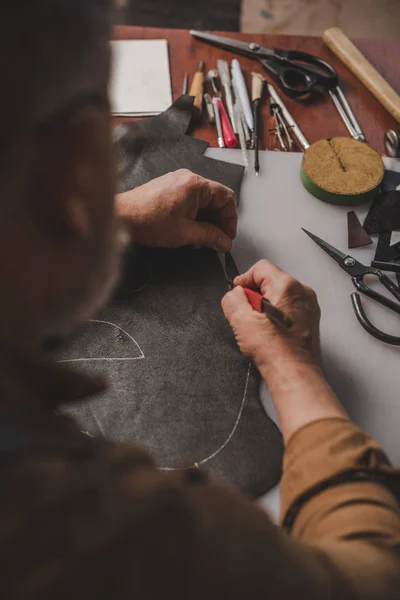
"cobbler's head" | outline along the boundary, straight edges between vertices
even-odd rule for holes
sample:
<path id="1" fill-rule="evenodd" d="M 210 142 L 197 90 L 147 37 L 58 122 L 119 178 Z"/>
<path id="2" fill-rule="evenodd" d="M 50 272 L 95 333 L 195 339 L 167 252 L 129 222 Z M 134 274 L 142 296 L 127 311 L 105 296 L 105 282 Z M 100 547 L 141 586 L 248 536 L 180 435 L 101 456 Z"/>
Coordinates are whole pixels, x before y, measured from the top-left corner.
<path id="1" fill-rule="evenodd" d="M 7 2 L 7 6 L 0 9 L 0 115 L 1 119 L 0 182 L 0 336 L 37 346 L 45 337 L 62 335 L 104 302 L 115 277 L 118 260 L 116 224 L 113 216 L 114 168 L 110 137 L 110 119 L 107 92 L 109 70 L 110 0 L 20 0 Z"/>

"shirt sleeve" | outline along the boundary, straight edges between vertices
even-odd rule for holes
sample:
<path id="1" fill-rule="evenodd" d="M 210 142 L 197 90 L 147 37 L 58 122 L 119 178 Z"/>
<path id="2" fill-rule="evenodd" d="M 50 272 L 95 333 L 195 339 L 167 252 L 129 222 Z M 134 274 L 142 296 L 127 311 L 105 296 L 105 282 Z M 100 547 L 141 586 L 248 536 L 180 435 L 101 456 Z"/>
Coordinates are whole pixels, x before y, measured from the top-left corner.
<path id="1" fill-rule="evenodd" d="M 400 570 L 400 516 L 399 493 L 400 473 L 392 467 L 379 444 L 348 419 L 326 419 L 309 424 L 297 432 L 289 442 L 284 461 L 284 471 L 281 488 L 281 513 L 282 525 L 291 537 L 323 553 L 354 589 L 355 597 L 380 598 L 389 597 L 399 590 L 398 574 Z"/>
<path id="2" fill-rule="evenodd" d="M 5 597 L 31 600 L 107 598 L 153 600 L 166 596 L 179 600 L 232 600 L 276 598 L 287 600 L 328 598 L 332 600 L 396 600 L 400 586 L 400 564 L 395 547 L 400 531 L 400 512 L 396 499 L 384 485 L 368 482 L 340 484 L 318 491 L 320 483 L 344 471 L 364 454 L 369 444 L 385 460 L 380 448 L 346 421 L 322 421 L 299 432 L 289 443 L 283 485 L 283 496 L 288 512 L 304 493 L 312 493 L 297 512 L 289 536 L 274 526 L 265 512 L 236 491 L 219 484 L 201 471 L 189 469 L 166 474 L 158 471 L 146 455 L 133 446 L 121 446 L 104 450 L 91 459 L 80 462 L 31 457 L 3 471 L 1 485 L 8 492 L 0 496 L 0 509 L 4 526 L 0 528 L 0 578 Z M 359 435 L 358 450 L 347 454 L 346 436 Z M 332 446 L 337 448 L 337 463 L 323 453 Z"/>
<path id="3" fill-rule="evenodd" d="M 321 536 L 323 527 L 324 531 L 337 531 L 337 525 L 334 521 L 335 506 L 346 507 L 346 512 L 354 513 L 351 522 L 357 523 L 356 513 L 362 518 L 363 512 L 360 508 L 361 503 L 367 512 L 379 505 L 384 506 L 394 515 L 398 515 L 399 503 L 396 495 L 400 481 L 400 473 L 392 468 L 380 445 L 351 421 L 346 419 L 333 418 L 312 422 L 297 432 L 290 440 L 285 453 L 283 476 L 281 484 L 281 516 L 282 526 L 294 536 L 304 540 L 311 540 L 316 535 Z M 394 546 L 399 542 L 395 535 L 393 541 Z M 340 523 L 343 528 L 343 511 L 340 518 Z M 375 524 L 379 528 L 379 518 Z M 354 502 L 349 501 L 353 494 Z"/>

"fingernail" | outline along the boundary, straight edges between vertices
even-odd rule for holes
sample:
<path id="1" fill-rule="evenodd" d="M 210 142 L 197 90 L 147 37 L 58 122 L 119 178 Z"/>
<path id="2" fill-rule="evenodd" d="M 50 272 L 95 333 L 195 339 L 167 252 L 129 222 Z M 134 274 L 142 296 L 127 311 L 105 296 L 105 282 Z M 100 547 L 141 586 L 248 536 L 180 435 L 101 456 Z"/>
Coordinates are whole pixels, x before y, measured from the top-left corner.
<path id="1" fill-rule="evenodd" d="M 228 252 L 230 251 L 232 246 L 232 242 L 230 238 L 228 237 L 221 237 L 219 238 L 215 248 L 217 251 L 224 252 Z"/>

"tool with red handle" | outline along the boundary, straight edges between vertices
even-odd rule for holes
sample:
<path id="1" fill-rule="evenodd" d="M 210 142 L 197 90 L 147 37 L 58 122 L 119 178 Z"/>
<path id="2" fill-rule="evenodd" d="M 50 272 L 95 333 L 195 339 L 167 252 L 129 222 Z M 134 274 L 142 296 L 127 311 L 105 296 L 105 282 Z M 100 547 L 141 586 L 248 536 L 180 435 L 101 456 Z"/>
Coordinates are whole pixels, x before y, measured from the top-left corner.
<path id="1" fill-rule="evenodd" d="M 233 131 L 229 118 L 222 100 L 219 97 L 217 100 L 220 114 L 223 134 L 224 140 L 227 148 L 235 148 L 239 145 L 236 137 Z"/>
<path id="2" fill-rule="evenodd" d="M 286 317 L 280 310 L 275 307 L 258 292 L 249 288 L 244 288 L 245 293 L 250 304 L 255 311 L 266 314 L 275 324 L 289 328 L 292 326 L 292 321 Z"/>
<path id="3" fill-rule="evenodd" d="M 287 318 L 282 311 L 275 307 L 258 291 L 245 287 L 243 288 L 249 303 L 255 311 L 264 314 L 273 322 L 277 325 L 286 327 L 287 329 L 291 328 L 293 324 L 290 318 Z M 233 279 L 238 275 L 237 268 L 230 253 L 227 254 L 219 253 L 219 255 L 225 277 L 228 282 L 231 289 L 235 288 L 234 287 Z"/>

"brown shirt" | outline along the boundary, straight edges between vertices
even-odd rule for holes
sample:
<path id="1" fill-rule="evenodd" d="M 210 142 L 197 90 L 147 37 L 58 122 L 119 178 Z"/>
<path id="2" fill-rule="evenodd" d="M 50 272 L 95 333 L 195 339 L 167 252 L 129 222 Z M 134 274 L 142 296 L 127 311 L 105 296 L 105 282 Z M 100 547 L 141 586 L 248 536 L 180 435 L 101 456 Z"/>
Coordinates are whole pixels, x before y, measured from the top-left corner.
<path id="1" fill-rule="evenodd" d="M 240 494 L 213 481 L 201 471 L 185 471 L 169 474 L 159 472 L 146 454 L 133 445 L 112 446 L 87 439 L 70 420 L 52 414 L 58 401 L 73 401 L 100 390 L 99 383 L 84 379 L 59 366 L 3 352 L 0 385 L 0 594 L 2 600 L 138 599 L 169 598 L 176 600 L 248 599 L 367 600 L 400 598 L 400 506 L 396 498 L 400 477 L 389 465 L 381 448 L 352 423 L 338 418 L 314 422 L 293 435 L 286 450 L 281 496 L 283 531 L 279 531 L 261 509 Z"/>

